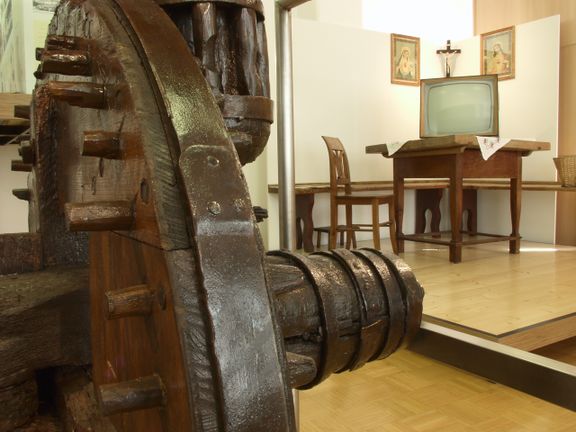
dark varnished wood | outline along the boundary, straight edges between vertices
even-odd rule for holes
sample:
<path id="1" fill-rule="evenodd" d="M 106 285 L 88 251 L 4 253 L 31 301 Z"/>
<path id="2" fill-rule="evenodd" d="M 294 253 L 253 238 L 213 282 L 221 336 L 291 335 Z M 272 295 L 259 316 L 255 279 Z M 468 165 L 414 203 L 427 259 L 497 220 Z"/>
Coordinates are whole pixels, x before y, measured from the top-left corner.
<path id="1" fill-rule="evenodd" d="M 33 375 L 31 373 L 24 381 L 5 387 L 0 386 L 0 411 L 2 415 L 0 415 L 0 431 L 12 431 L 21 426 L 25 425 L 35 415 L 38 408 L 38 404 L 37 385 Z"/>
<path id="2" fill-rule="evenodd" d="M 13 191 L 12 189 L 12 194 L 17 198 L 21 200 L 27 201 L 31 201 L 32 194 L 30 189 L 14 189 Z"/>
<path id="3" fill-rule="evenodd" d="M 312 217 L 312 211 L 314 204 L 314 194 L 307 194 L 297 197 L 296 202 L 296 224 L 297 244 L 297 248 L 301 250 L 302 246 L 306 252 L 313 252 L 314 250 L 312 239 L 314 229 L 314 225 Z"/>
<path id="4" fill-rule="evenodd" d="M 46 48 L 51 49 L 60 49 L 73 50 L 85 47 L 87 43 L 87 39 L 78 36 L 74 36 L 62 34 L 49 33 L 46 39 Z"/>
<path id="5" fill-rule="evenodd" d="M 40 234 L 32 233 L 20 233 L 18 234 L 4 234 L 0 235 L 0 275 L 19 273 L 23 273 L 39 271 L 43 265 L 41 238 Z"/>
<path id="6" fill-rule="evenodd" d="M 51 400 L 64 426 L 62 432 L 69 432 L 73 431 L 84 432 L 118 432 L 109 419 L 102 415 L 98 406 L 93 384 L 90 375 L 90 369 L 87 367 L 76 367 L 66 366 L 54 370 L 51 377 L 52 386 L 54 390 L 51 396 Z M 48 432 L 51 430 L 39 429 L 37 431 Z"/>
<path id="7" fill-rule="evenodd" d="M 147 285 L 137 285 L 114 291 L 106 292 L 107 308 L 107 317 L 110 319 L 116 319 L 131 316 L 145 316 L 151 314 L 153 306 L 154 298 L 153 293 Z"/>
<path id="8" fill-rule="evenodd" d="M 86 318 L 89 313 L 87 270 L 80 268 L 59 268 L 44 271 L 17 275 L 0 276 L 0 358 L 0 430 L 7 431 L 26 422 L 35 414 L 38 403 L 34 375 L 37 370 L 64 365 L 82 365 L 90 362 L 89 324 Z M 18 256 L 19 251 L 16 247 L 7 254 Z"/>
<path id="9" fill-rule="evenodd" d="M 12 160 L 11 163 L 11 170 L 17 172 L 31 172 L 32 170 L 32 164 L 30 163 L 25 163 L 24 161 L 20 160 Z"/>
<path id="10" fill-rule="evenodd" d="M 107 416 L 152 408 L 163 407 L 166 403 L 166 396 L 163 383 L 158 375 L 150 375 L 152 376 L 137 378 L 129 381 L 100 385 L 97 390 L 100 407 L 103 414 Z"/>
<path id="11" fill-rule="evenodd" d="M 133 203 L 126 201 L 111 201 L 107 202 L 66 203 L 65 207 L 65 213 L 68 228 L 72 231 L 92 231 L 115 230 L 129 230 L 134 225 L 134 216 Z"/>
<path id="12" fill-rule="evenodd" d="M 70 50 L 44 50 L 41 55 L 41 71 L 44 73 L 54 73 L 66 75 L 71 75 L 90 76 L 92 72 L 90 57 L 88 51 Z"/>
<path id="13" fill-rule="evenodd" d="M 14 117 L 22 119 L 25 119 L 30 120 L 30 112 L 31 110 L 30 105 L 15 105 L 14 108 Z"/>
<path id="14" fill-rule="evenodd" d="M 434 151 L 428 147 L 424 146 L 422 151 L 405 152 L 400 158 L 393 154 L 395 202 L 396 206 L 397 234 L 399 241 L 399 250 L 403 251 L 403 240 L 410 240 L 419 239 L 419 236 L 407 236 L 403 234 L 402 224 L 404 193 L 404 178 L 420 178 L 437 177 L 449 179 L 451 228 L 451 240 L 447 242 L 443 240 L 434 239 L 435 244 L 448 244 L 450 253 L 450 261 L 456 263 L 461 261 L 463 241 L 461 228 L 462 223 L 464 177 L 495 178 L 510 178 L 512 230 L 510 237 L 495 236 L 486 241 L 510 239 L 510 253 L 518 253 L 520 245 L 519 225 L 521 203 L 520 199 L 522 187 L 521 176 L 521 166 L 522 156 L 530 153 L 527 149 L 537 150 L 546 147 L 545 143 L 538 143 L 522 142 L 517 145 L 512 145 L 504 151 L 499 151 L 486 161 L 482 158 L 479 150 L 469 145 L 460 145 L 459 151 L 446 153 L 444 148 L 450 144 L 444 137 L 442 141 Z M 474 245 L 483 241 L 475 239 Z M 376 150 L 366 148 L 370 153 Z"/>
<path id="15" fill-rule="evenodd" d="M 29 164 L 34 164 L 36 160 L 35 148 L 31 142 L 27 140 L 23 140 L 20 142 L 19 153 L 23 162 Z"/>
<path id="16" fill-rule="evenodd" d="M 172 277 L 167 267 L 166 259 L 172 259 L 159 249 L 110 232 L 90 234 L 91 271 L 90 276 L 92 307 L 93 378 L 96 388 L 156 375 L 163 381 L 168 405 L 163 410 L 153 409 L 113 415 L 111 421 L 122 431 L 122 425 L 130 425 L 131 430 L 162 431 L 193 430 L 194 413 L 188 409 L 188 390 L 180 338 L 174 308 Z M 108 310 L 103 300 L 107 293 L 121 292 L 128 286 L 139 286 L 145 283 L 152 290 L 164 293 L 164 309 L 157 299 L 153 301 L 151 314 L 144 316 L 133 316 L 111 320 L 107 319 Z"/>
<path id="17" fill-rule="evenodd" d="M 50 81 L 47 85 L 48 93 L 54 98 L 58 100 L 64 101 L 73 106 L 85 108 L 102 109 L 108 107 L 108 98 L 106 89 L 104 85 L 84 82 L 80 81 L 76 82 L 54 81 Z"/>
<path id="18" fill-rule="evenodd" d="M 393 156 L 397 158 L 404 157 L 420 157 L 432 155 L 460 153 L 466 149 L 479 150 L 479 146 L 476 136 L 472 135 L 451 135 L 442 137 L 426 138 L 407 141 Z M 534 151 L 550 150 L 550 143 L 546 142 L 521 140 L 513 139 L 503 147 L 500 151 L 507 151 L 520 152 L 525 157 Z M 373 154 L 381 154 L 388 157 L 388 151 L 387 144 L 378 144 L 366 147 L 366 153 Z"/>
<path id="19" fill-rule="evenodd" d="M 114 132 L 98 131 L 85 131 L 84 136 L 82 150 L 82 156 L 88 156 L 99 157 L 109 159 L 119 159 L 121 156 L 121 150 L 120 135 Z"/>
<path id="20" fill-rule="evenodd" d="M 269 136 L 274 113 L 272 100 L 270 99 L 269 68 L 266 34 L 262 2 L 249 0 L 230 0 L 203 2 L 188 1 L 159 1 L 175 23 L 201 67 L 204 75 L 217 101 L 242 165 L 251 162 L 263 151 Z"/>

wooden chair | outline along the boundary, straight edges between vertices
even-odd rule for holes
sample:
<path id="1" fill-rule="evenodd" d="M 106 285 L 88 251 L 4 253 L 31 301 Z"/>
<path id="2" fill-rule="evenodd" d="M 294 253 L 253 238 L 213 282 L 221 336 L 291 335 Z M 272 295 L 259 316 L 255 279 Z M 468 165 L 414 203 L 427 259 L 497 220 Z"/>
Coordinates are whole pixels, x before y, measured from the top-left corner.
<path id="1" fill-rule="evenodd" d="M 329 249 L 335 248 L 337 233 L 342 231 L 346 232 L 346 247 L 350 248 L 351 242 L 356 248 L 355 232 L 372 232 L 374 247 L 380 250 L 380 227 L 389 227 L 393 252 L 397 254 L 396 228 L 394 202 L 393 194 L 352 193 L 349 163 L 344 146 L 338 138 L 328 137 L 323 136 L 329 154 L 330 176 L 330 224 Z M 372 224 L 354 224 L 352 218 L 352 207 L 358 205 L 370 205 L 372 210 Z M 380 222 L 379 215 L 380 205 L 388 204 L 389 221 Z M 343 227 L 338 225 L 338 211 L 340 206 L 345 206 L 346 223 Z"/>

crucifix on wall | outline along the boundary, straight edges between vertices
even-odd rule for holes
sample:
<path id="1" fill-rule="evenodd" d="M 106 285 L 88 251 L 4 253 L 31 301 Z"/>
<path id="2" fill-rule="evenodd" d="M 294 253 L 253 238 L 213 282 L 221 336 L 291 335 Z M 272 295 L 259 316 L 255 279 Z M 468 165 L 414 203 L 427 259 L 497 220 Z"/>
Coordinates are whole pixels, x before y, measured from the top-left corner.
<path id="1" fill-rule="evenodd" d="M 445 71 L 445 76 L 450 77 L 455 64 L 456 57 L 454 56 L 461 53 L 461 49 L 452 49 L 450 40 L 447 40 L 446 48 L 437 50 L 436 53 L 441 56 L 443 60 L 443 64 Z"/>

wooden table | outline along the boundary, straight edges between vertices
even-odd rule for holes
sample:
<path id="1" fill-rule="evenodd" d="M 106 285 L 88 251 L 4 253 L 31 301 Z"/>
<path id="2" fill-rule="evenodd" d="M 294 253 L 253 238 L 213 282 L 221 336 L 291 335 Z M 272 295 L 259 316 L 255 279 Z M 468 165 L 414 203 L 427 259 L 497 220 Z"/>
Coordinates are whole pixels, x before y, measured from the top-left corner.
<path id="1" fill-rule="evenodd" d="M 471 135 L 457 135 L 451 136 L 408 141 L 399 151 L 389 156 L 386 144 L 365 147 L 368 154 L 381 154 L 393 158 L 393 177 L 396 212 L 397 240 L 399 252 L 403 252 L 405 240 L 425 242 L 448 245 L 450 262 L 457 263 L 461 261 L 462 246 L 498 241 L 509 241 L 511 253 L 519 253 L 520 245 L 519 222 L 520 222 L 522 178 L 522 157 L 528 155 L 533 151 L 550 149 L 550 144 L 546 142 L 512 140 L 486 161 L 482 157 L 476 138 Z M 461 229 L 463 185 L 463 178 L 510 178 L 510 198 L 512 233 L 508 236 L 480 233 L 474 233 L 478 236 L 464 242 Z M 451 234 L 450 241 L 419 234 L 407 235 L 403 233 L 404 183 L 406 178 L 449 178 Z"/>

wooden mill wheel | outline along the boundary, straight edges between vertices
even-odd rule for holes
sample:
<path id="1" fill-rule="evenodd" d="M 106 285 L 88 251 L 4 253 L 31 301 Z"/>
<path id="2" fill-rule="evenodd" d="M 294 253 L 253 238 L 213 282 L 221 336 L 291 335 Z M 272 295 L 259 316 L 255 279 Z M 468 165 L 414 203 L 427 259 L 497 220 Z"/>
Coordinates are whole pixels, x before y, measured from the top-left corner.
<path id="1" fill-rule="evenodd" d="M 240 164 L 208 85 L 174 24 L 153 0 L 67 0 L 57 8 L 44 49 L 37 54 L 41 62 L 34 96 L 30 188 L 39 205 L 31 206 L 31 228 L 42 231 L 45 250 L 56 250 L 47 264 L 85 260 L 81 251 L 85 236 L 74 233 L 89 231 L 89 250 L 93 379 L 101 405 L 119 431 L 294 431 L 292 399 L 287 381 L 285 356 L 265 282 L 264 252 Z M 61 219 L 61 225 L 49 232 L 43 229 L 46 219 Z"/>

